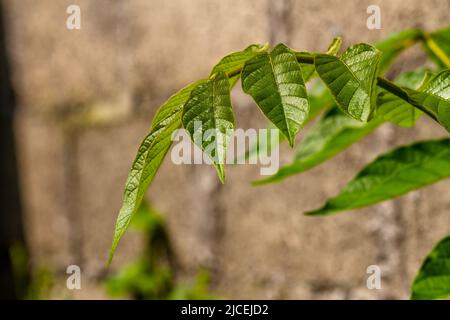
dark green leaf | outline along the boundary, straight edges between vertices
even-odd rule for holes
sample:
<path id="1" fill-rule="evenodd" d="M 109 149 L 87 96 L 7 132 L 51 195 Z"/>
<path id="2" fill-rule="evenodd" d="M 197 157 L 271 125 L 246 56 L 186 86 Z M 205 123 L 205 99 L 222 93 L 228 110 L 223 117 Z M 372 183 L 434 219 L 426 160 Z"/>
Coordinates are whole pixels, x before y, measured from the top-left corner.
<path id="1" fill-rule="evenodd" d="M 408 192 L 425 186 L 446 178 L 450 176 L 450 139 L 443 139 L 435 141 L 424 141 L 416 143 L 412 145 L 401 147 L 379 157 L 369 164 L 343 189 L 339 195 L 328 200 L 326 204 L 321 208 L 307 213 L 309 215 L 325 215 L 335 213 L 339 211 L 365 207 L 388 199 L 402 195 Z"/>
<path id="2" fill-rule="evenodd" d="M 309 110 L 309 106 L 304 82 L 300 68 L 295 55 L 289 48 L 282 44 L 278 44 L 270 54 L 266 52 L 259 54 L 246 63 L 242 72 L 242 85 L 244 92 L 250 94 L 263 112 L 274 125 L 279 128 L 288 140 L 291 147 L 294 142 L 295 136 L 307 118 Z"/>
<path id="3" fill-rule="evenodd" d="M 332 93 L 339 107 L 347 114 L 357 120 L 365 122 L 371 119 L 376 108 L 376 77 L 381 54 L 376 48 L 366 44 L 357 44 L 346 50 L 340 58 L 331 55 L 323 54 L 316 54 L 315 60 L 316 71 Z"/>
<path id="4" fill-rule="evenodd" d="M 194 143 L 200 147 L 211 159 L 217 171 L 220 181 L 224 182 L 224 166 L 226 158 L 226 149 L 230 140 L 235 121 L 230 99 L 230 87 L 228 79 L 224 72 L 219 72 L 212 78 L 203 83 L 199 84 L 192 92 L 184 107 L 182 118 L 183 125 L 189 133 Z"/>
<path id="5" fill-rule="evenodd" d="M 108 264 L 110 264 L 117 246 L 120 240 L 130 223 L 132 217 L 138 209 L 142 201 L 145 192 L 152 181 L 156 173 L 172 143 L 171 138 L 172 133 L 177 129 L 181 127 L 181 118 L 183 106 L 188 99 L 191 92 L 202 80 L 186 87 L 168 99 L 160 108 L 153 121 L 150 132 L 146 137 L 139 148 L 137 155 L 134 161 L 126 182 L 123 198 L 123 204 L 117 219 L 111 248 L 108 261 Z"/>
<path id="6" fill-rule="evenodd" d="M 444 299 L 450 296 L 450 236 L 448 236 L 441 240 L 426 258 L 412 285 L 412 292 L 411 299 L 416 300 Z"/>

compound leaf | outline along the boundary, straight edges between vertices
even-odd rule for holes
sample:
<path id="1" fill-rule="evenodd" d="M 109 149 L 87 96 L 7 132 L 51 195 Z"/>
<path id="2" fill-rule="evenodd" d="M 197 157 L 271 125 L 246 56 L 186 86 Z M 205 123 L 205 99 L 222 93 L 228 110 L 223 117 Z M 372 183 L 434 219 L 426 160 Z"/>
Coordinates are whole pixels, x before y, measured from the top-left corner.
<path id="1" fill-rule="evenodd" d="M 339 211 L 365 207 L 391 198 L 396 197 L 411 191 L 433 183 L 450 176 L 450 139 L 443 139 L 434 141 L 424 141 L 416 143 L 412 145 L 401 147 L 379 157 L 369 164 L 351 181 L 347 185 L 336 197 L 329 199 L 322 208 L 306 213 L 309 215 L 328 215 Z"/>
<path id="2" fill-rule="evenodd" d="M 450 296 L 450 236 L 447 236 L 439 242 L 429 254 L 422 265 L 412 285 L 412 292 L 411 299 L 416 300 L 444 299 Z"/>
<path id="3" fill-rule="evenodd" d="M 235 121 L 230 99 L 230 87 L 229 80 L 224 72 L 219 72 L 212 78 L 203 83 L 199 84 L 192 92 L 183 109 L 182 121 L 184 128 L 186 128 L 195 144 L 199 146 L 211 159 L 217 171 L 220 181 L 224 183 L 224 165 L 226 157 L 226 149 L 230 140 Z"/>
<path id="4" fill-rule="evenodd" d="M 275 47 L 271 53 L 264 52 L 257 55 L 246 63 L 242 72 L 242 83 L 243 91 L 253 97 L 253 98 L 262 111 L 275 126 L 280 129 L 283 134 L 288 140 L 290 145 L 293 146 L 295 136 L 307 118 L 309 110 L 309 107 L 306 90 L 300 67 L 295 54 L 284 44 L 280 44 Z"/>
<path id="5" fill-rule="evenodd" d="M 378 70 L 378 66 L 381 56 L 381 52 L 372 46 L 365 44 L 358 44 L 348 48 L 340 58 L 326 54 L 317 54 L 315 57 L 315 64 L 317 73 L 331 91 L 338 105 L 345 113 L 359 121 L 366 122 L 372 118 L 376 108 L 376 77 Z"/>
<path id="6" fill-rule="evenodd" d="M 173 132 L 177 129 L 181 127 L 181 118 L 183 106 L 188 99 L 191 92 L 201 81 L 191 84 L 169 98 L 159 109 L 153 121 L 150 132 L 145 138 L 141 144 L 128 176 L 123 197 L 123 203 L 117 219 L 111 248 L 108 261 L 108 266 L 111 262 L 115 251 L 120 240 L 130 223 L 133 216 L 137 211 L 142 201 L 145 192 L 152 181 L 156 173 L 172 143 L 171 137 Z"/>

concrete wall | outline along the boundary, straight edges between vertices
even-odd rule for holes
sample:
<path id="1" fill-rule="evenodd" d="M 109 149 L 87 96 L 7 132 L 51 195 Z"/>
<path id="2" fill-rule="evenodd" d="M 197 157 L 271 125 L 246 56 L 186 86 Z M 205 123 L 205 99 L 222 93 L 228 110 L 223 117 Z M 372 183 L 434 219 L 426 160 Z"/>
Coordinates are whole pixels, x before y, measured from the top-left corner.
<path id="1" fill-rule="evenodd" d="M 115 219 L 121 203 L 122 189 L 127 173 L 140 141 L 147 131 L 156 108 L 174 91 L 192 81 L 208 75 L 210 67 L 224 55 L 253 43 L 284 41 L 298 50 L 324 50 L 335 34 L 344 34 L 345 45 L 361 42 L 373 42 L 401 29 L 415 27 L 431 30 L 446 26 L 450 20 L 450 3 L 446 0 L 421 1 L 379 0 L 362 1 L 266 0 L 237 1 L 193 0 L 134 0 L 126 1 L 100 0 L 6 0 L 9 45 L 20 108 L 17 125 L 22 185 L 27 219 L 27 235 L 35 265 L 46 265 L 63 275 L 66 265 L 79 264 L 83 271 L 84 287 L 74 297 L 93 298 L 105 297 L 99 284 L 110 243 Z M 158 209 L 166 213 L 172 239 L 181 264 L 181 276 L 186 278 L 195 273 L 199 266 L 208 266 L 212 275 L 212 291 L 219 296 L 234 298 L 407 298 L 409 285 L 424 256 L 435 242 L 450 232 L 450 183 L 445 181 L 378 206 L 325 218 L 305 218 L 301 212 L 318 206 L 329 196 L 333 195 L 366 163 L 378 153 L 409 141 L 446 135 L 443 130 L 424 118 L 415 129 L 407 130 L 387 126 L 326 164 L 276 185 L 254 188 L 248 183 L 259 176 L 255 166 L 227 167 L 227 184 L 219 186 L 213 168 L 205 166 L 175 166 L 169 160 L 164 163 L 148 195 Z M 237 88 L 233 94 L 239 127 L 260 127 L 266 122 L 251 101 Z M 113 268 L 117 268 L 139 252 L 141 240 L 131 232 L 123 240 L 116 255 Z M 381 265 L 383 272 L 383 290 L 373 291 L 366 289 L 366 267 L 372 264 Z M 395 72 L 416 67 L 427 61 L 419 48 L 412 48 L 395 67 Z M 80 5 L 82 12 L 82 30 L 70 31 L 65 28 L 66 9 L 71 3 Z M 382 15 L 382 30 L 367 30 L 366 25 L 368 4 L 379 4 Z M 292 152 L 282 147 L 282 161 L 289 161 Z M 72 296 L 61 288 L 57 296 Z"/>

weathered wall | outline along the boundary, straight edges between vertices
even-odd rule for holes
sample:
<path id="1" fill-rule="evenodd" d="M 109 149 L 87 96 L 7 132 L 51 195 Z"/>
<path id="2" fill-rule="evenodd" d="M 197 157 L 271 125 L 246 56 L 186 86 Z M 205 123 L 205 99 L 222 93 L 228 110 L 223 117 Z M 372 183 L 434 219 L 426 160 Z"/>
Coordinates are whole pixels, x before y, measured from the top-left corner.
<path id="1" fill-rule="evenodd" d="M 96 281 L 102 273 L 127 172 L 138 145 L 147 130 L 156 108 L 174 91 L 193 80 L 206 76 L 211 66 L 226 53 L 244 48 L 251 43 L 285 41 L 296 49 L 325 50 L 333 35 L 344 34 L 346 44 L 375 41 L 395 31 L 410 27 L 419 27 L 431 30 L 448 25 L 450 4 L 447 0 L 422 1 L 378 0 L 365 1 L 263 0 L 240 1 L 184 0 L 134 0 L 128 1 L 90 0 L 6 0 L 10 53 L 13 61 L 14 81 L 20 105 L 17 133 L 20 155 L 21 176 L 27 218 L 27 233 L 35 265 L 46 265 L 62 273 L 68 264 L 80 264 L 86 284 L 77 296 L 91 298 L 104 296 Z M 205 166 L 176 166 L 166 161 L 147 195 L 160 210 L 166 213 L 172 238 L 182 266 L 182 275 L 190 276 L 201 265 L 212 269 L 212 289 L 217 295 L 234 298 L 406 298 L 409 284 L 422 259 L 435 242 L 450 231 L 449 181 L 442 182 L 385 204 L 326 218 L 302 217 L 302 212 L 320 205 L 326 197 L 335 194 L 356 171 L 379 152 L 415 139 L 442 136 L 443 131 L 425 119 L 413 131 L 388 126 L 325 165 L 276 185 L 254 188 L 248 183 L 257 177 L 257 168 L 250 166 L 227 167 L 227 184 L 219 186 L 213 169 Z M 238 89 L 234 97 L 239 127 L 260 126 L 265 123 L 259 111 Z M 128 233 L 119 248 L 113 267 L 118 267 L 139 251 L 140 238 Z M 383 267 L 383 291 L 370 291 L 365 287 L 366 269 L 372 263 Z M 82 30 L 69 32 L 65 26 L 67 5 L 79 4 L 82 10 Z M 365 28 L 368 4 L 379 4 L 382 11 L 382 30 L 371 30 Z M 396 67 L 397 71 L 421 65 L 426 60 L 421 50 L 412 49 Z M 282 161 L 290 160 L 289 149 L 282 148 Z"/>

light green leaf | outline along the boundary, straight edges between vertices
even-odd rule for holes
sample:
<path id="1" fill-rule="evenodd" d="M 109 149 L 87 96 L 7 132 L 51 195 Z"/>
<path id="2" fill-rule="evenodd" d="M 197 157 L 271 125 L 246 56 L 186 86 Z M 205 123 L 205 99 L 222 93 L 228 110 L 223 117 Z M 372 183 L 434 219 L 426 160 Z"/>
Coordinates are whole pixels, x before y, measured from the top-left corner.
<path id="1" fill-rule="evenodd" d="M 292 163 L 282 167 L 276 174 L 265 179 L 256 181 L 252 184 L 259 185 L 275 182 L 296 174 L 303 172 L 316 166 L 331 158 L 354 143 L 358 141 L 370 133 L 382 123 L 375 119 L 366 124 L 355 120 L 342 113 L 336 106 L 328 112 L 305 136 L 298 150 Z"/>
<path id="2" fill-rule="evenodd" d="M 422 31 L 418 29 L 410 29 L 395 33 L 391 35 L 385 39 L 375 44 L 375 47 L 382 52 L 382 57 L 379 66 L 379 72 L 381 73 L 385 71 L 392 63 L 395 59 L 401 52 L 415 44 L 422 36 Z"/>
<path id="3" fill-rule="evenodd" d="M 384 90 L 383 90 L 378 94 L 377 103 L 378 107 L 376 117 L 381 118 L 386 121 L 389 121 L 403 127 L 412 127 L 416 121 L 423 113 L 419 110 L 404 100 L 389 92 Z M 397 85 L 415 89 L 420 87 L 421 85 L 427 77 L 428 71 L 425 69 L 418 69 L 413 71 L 403 73 L 397 77 L 394 81 Z"/>
<path id="4" fill-rule="evenodd" d="M 133 163 L 126 182 L 123 198 L 123 203 L 117 219 L 111 248 L 108 261 L 108 265 L 111 263 L 114 253 L 121 238 L 129 225 L 132 218 L 138 209 L 142 201 L 145 192 L 152 181 L 156 173 L 172 143 L 171 138 L 172 133 L 177 129 L 181 127 L 181 118 L 183 106 L 189 97 L 191 92 L 202 80 L 186 87 L 168 99 L 159 109 L 153 121 L 150 132 L 145 138 L 140 146 L 136 157 Z"/>
<path id="5" fill-rule="evenodd" d="M 224 166 L 226 158 L 226 149 L 230 140 L 235 121 L 230 99 L 230 87 L 228 79 L 224 72 L 219 72 L 212 78 L 203 83 L 199 84 L 192 92 L 184 107 L 182 118 L 183 125 L 189 133 L 194 143 L 200 147 L 211 159 L 217 171 L 220 181 L 224 183 Z"/>
<path id="6" fill-rule="evenodd" d="M 412 291 L 411 299 L 416 300 L 444 299 L 450 296 L 450 236 L 447 236 L 439 242 L 426 258 L 419 271 L 413 283 L 411 291 Z"/>
<path id="7" fill-rule="evenodd" d="M 308 212 L 307 215 L 327 215 L 340 211 L 365 207 L 388 199 L 396 197 L 446 178 L 450 176 L 450 139 L 443 139 L 434 141 L 424 141 L 416 143 L 412 145 L 401 147 L 379 157 L 369 164 L 351 181 L 347 185 L 336 197 L 329 199 L 323 207 L 317 210 Z"/>
<path id="8" fill-rule="evenodd" d="M 372 118 L 376 108 L 376 77 L 381 54 L 376 48 L 366 44 L 357 44 L 346 50 L 340 58 L 331 55 L 323 54 L 316 54 L 315 60 L 316 71 L 332 93 L 338 105 L 345 113 L 359 121 L 366 122 Z"/>
<path id="9" fill-rule="evenodd" d="M 216 73 L 222 72 L 226 73 L 229 77 L 230 87 L 233 87 L 239 78 L 243 67 L 246 62 L 255 56 L 262 51 L 266 50 L 266 46 L 258 44 L 252 44 L 245 49 L 241 51 L 232 53 L 226 56 L 219 61 L 213 68 L 211 72 L 211 76 Z"/>
<path id="10" fill-rule="evenodd" d="M 320 112 L 327 109 L 331 108 L 334 104 L 333 98 L 325 86 L 322 82 L 316 82 L 312 87 L 309 93 L 309 104 L 310 108 L 307 120 L 303 123 L 306 125 L 317 117 Z M 278 142 L 267 139 L 267 146 L 263 144 L 259 141 L 253 145 L 248 148 L 250 149 L 246 152 L 245 159 L 253 159 L 259 155 L 259 150 L 263 150 L 270 153 L 273 147 L 282 143 L 285 139 L 284 135 L 279 135 Z M 257 181 L 253 184 L 258 185 L 260 181 Z M 268 126 L 270 129 L 273 125 L 272 124 Z"/>
<path id="11" fill-rule="evenodd" d="M 309 110 L 309 107 L 306 90 L 299 64 L 294 53 L 287 47 L 283 44 L 278 44 L 270 54 L 266 52 L 260 54 L 250 60 L 246 63 L 242 72 L 242 85 L 244 92 L 252 96 L 257 104 L 272 123 L 285 135 L 288 140 L 290 145 L 293 146 L 295 136 L 307 118 Z"/>
<path id="12" fill-rule="evenodd" d="M 431 33 L 427 33 L 423 35 L 424 41 L 424 47 L 427 52 L 431 58 L 439 67 L 444 68 L 450 68 L 450 27 L 445 28 Z"/>

